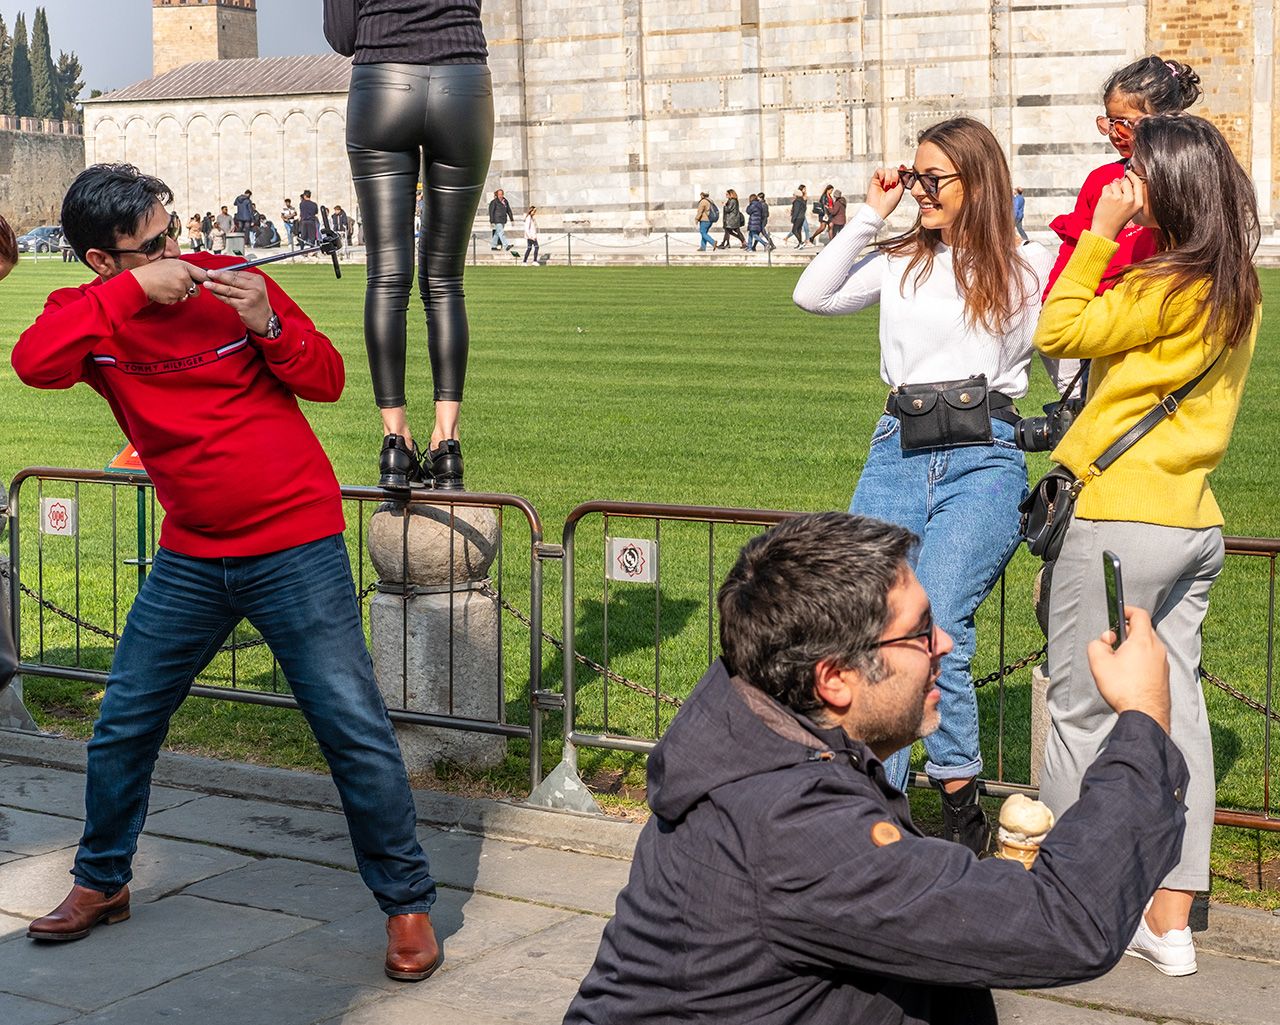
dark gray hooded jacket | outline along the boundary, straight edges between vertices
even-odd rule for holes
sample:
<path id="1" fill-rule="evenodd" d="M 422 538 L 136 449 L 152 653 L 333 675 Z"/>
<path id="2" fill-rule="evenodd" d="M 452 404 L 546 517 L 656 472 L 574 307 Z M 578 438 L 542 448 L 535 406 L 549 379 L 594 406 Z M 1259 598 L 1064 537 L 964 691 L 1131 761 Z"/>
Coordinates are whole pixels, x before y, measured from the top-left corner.
<path id="1" fill-rule="evenodd" d="M 632 871 L 594 962 L 566 1016 L 566 1025 L 639 1025 L 643 1023 L 760 1023 L 764 1025 L 982 1025 L 997 1020 L 989 987 L 1048 987 L 1101 976 L 1119 960 L 1146 901 L 1177 858 L 1184 822 L 1185 762 L 1155 721 L 1136 711 L 1121 715 L 1104 751 L 1084 778 L 1080 800 L 1052 830 L 1031 872 L 1014 861 L 978 860 L 963 846 L 923 837 L 911 822 L 906 799 L 887 783 L 878 758 L 839 729 L 821 729 L 715 663 L 683 706 L 649 760 L 650 819 L 637 846 Z"/>

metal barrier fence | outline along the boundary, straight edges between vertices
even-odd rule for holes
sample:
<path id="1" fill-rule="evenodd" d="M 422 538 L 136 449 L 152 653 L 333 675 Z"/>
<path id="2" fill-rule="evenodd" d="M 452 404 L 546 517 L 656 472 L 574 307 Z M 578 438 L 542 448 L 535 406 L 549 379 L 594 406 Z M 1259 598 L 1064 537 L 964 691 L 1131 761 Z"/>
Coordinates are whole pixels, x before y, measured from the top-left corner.
<path id="1" fill-rule="evenodd" d="M 777 511 L 596 501 L 580 505 L 568 515 L 564 532 L 563 636 L 566 655 L 564 666 L 564 765 L 567 775 L 580 778 L 579 757 L 583 748 L 647 754 L 685 695 L 716 655 L 716 591 L 741 542 L 716 548 L 721 535 L 731 527 L 751 534 L 795 514 Z M 1216 824 L 1280 831 L 1280 811 L 1271 804 L 1272 722 L 1280 719 L 1272 700 L 1275 641 L 1275 579 L 1280 540 L 1227 537 L 1227 553 L 1233 557 L 1215 589 L 1215 605 L 1221 600 L 1233 614 L 1231 634 L 1221 653 L 1236 672 L 1262 664 L 1261 701 L 1202 668 L 1201 674 L 1221 700 L 1245 705 L 1261 717 L 1260 746 L 1235 737 L 1230 749 L 1219 753 L 1235 762 L 1262 754 L 1259 773 L 1262 784 L 1261 811 L 1218 808 Z M 997 620 L 998 670 L 975 684 L 996 683 L 996 775 L 983 781 L 987 794 L 1037 793 L 1030 781 L 1006 778 L 1006 684 L 1013 673 L 1041 660 L 1043 647 L 1009 665 L 1004 664 L 1010 626 L 1004 578 L 992 599 Z M 1251 571 L 1242 562 L 1265 558 L 1266 619 L 1264 631 L 1251 630 L 1247 644 L 1238 635 L 1248 616 L 1231 605 Z M 599 616 L 584 615 L 576 578 L 578 568 L 601 566 Z M 697 652 L 690 649 L 688 624 L 693 611 L 706 616 L 705 646 L 698 630 Z M 599 686 L 581 687 L 575 662 L 587 665 L 597 677 Z M 630 546 L 630 569 L 645 561 L 642 572 L 620 573 L 615 565 Z M 663 687 L 664 673 L 682 665 L 679 688 Z M 602 533 L 579 533 L 584 519 L 601 516 Z M 675 630 L 663 628 L 663 613 L 674 605 L 679 624 Z M 652 585 L 653 596 L 631 601 L 638 592 L 628 580 Z M 675 639 L 685 648 L 671 657 L 663 649 Z M 1222 624 L 1211 613 L 1205 632 L 1214 634 Z M 636 536 L 622 539 L 611 532 L 615 527 Z M 924 785 L 924 775 L 914 774 L 912 784 Z M 1023 643 L 1030 635 L 1025 628 L 1016 632 Z M 583 727 L 588 715 L 594 726 Z M 565 779 L 555 781 L 563 792 Z M 543 793 L 544 803 L 556 803 Z"/>
<path id="2" fill-rule="evenodd" d="M 398 597 L 403 608 L 399 671 L 380 675 L 398 677 L 399 702 L 381 680 L 391 719 L 396 722 L 526 740 L 530 748 L 530 787 L 541 779 L 542 719 L 546 697 L 542 692 L 542 559 L 559 557 L 558 546 L 543 546 L 540 516 L 528 501 L 518 496 L 469 492 L 413 492 L 403 502 L 375 487 L 342 487 L 348 548 L 368 637 L 371 617 L 370 599 L 379 593 Z M 134 593 L 140 588 L 156 549 L 158 508 L 151 481 L 141 474 L 29 467 L 16 475 L 9 490 L 9 586 L 11 622 L 20 657 L 19 674 L 106 684 L 110 660 Z M 298 707 L 264 641 L 241 623 L 189 693 L 198 697 L 276 707 Z M 410 688 L 409 604 L 412 598 L 447 594 L 447 675 L 443 705 L 425 711 Z M 472 715 L 458 707 L 470 702 L 454 692 L 456 641 L 464 639 L 459 621 L 469 614 L 465 602 L 478 594 L 496 608 L 496 673 L 482 702 L 494 714 Z M 409 548 L 420 543 L 413 531 L 420 514 L 448 528 L 447 582 L 434 586 L 380 583 L 366 548 L 366 532 L 379 510 L 392 514 L 379 525 L 383 543 L 403 567 L 412 565 Z M 491 544 L 471 523 L 479 510 L 493 514 L 491 562 L 481 580 L 469 580 L 466 563 L 476 547 Z M 528 644 L 504 633 L 503 614 L 513 588 L 518 601 L 527 603 Z M 506 548 L 528 552 L 529 577 L 508 580 Z M 528 532 L 527 550 L 521 536 L 507 546 L 508 523 L 514 514 Z"/>

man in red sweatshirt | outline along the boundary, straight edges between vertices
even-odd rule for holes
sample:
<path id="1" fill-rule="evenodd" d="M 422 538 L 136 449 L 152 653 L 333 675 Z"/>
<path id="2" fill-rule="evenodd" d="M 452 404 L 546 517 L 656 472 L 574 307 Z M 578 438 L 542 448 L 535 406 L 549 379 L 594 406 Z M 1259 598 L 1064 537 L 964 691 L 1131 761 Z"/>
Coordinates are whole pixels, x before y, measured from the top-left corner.
<path id="1" fill-rule="evenodd" d="M 12 351 L 13 368 L 26 384 L 56 390 L 84 382 L 104 397 L 148 470 L 166 515 L 152 569 L 129 614 L 88 749 L 85 829 L 72 871 L 76 883 L 60 907 L 30 925 L 27 936 L 44 941 L 80 939 L 96 925 L 128 919 L 130 866 L 146 813 L 151 773 L 171 717 L 193 682 L 242 618 L 256 626 L 275 655 L 326 757 L 341 796 L 360 873 L 388 917 L 387 975 L 402 980 L 426 979 L 443 959 L 428 916 L 437 891 L 416 834 L 414 806 L 400 752 L 373 675 L 345 545 L 340 491 L 334 472 L 296 400 L 336 402 L 344 385 L 343 361 L 329 340 L 276 284 L 258 271 L 216 272 L 232 259 L 204 253 L 183 258 L 167 231 L 169 187 L 127 165 L 94 165 L 77 177 L 63 203 L 65 240 L 98 277 L 84 286 L 57 290 Z"/>

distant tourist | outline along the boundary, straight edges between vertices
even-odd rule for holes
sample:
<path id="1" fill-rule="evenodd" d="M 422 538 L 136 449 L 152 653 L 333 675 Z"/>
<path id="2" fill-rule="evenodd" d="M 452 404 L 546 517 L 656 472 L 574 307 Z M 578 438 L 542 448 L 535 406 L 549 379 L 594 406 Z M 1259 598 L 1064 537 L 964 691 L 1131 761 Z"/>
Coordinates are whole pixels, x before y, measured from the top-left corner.
<path id="1" fill-rule="evenodd" d="M 786 238 L 794 237 L 796 241 L 796 249 L 802 248 L 810 239 L 810 233 L 807 222 L 808 208 L 807 190 L 805 184 L 800 184 L 794 194 L 790 209 L 791 229 Z"/>
<path id="2" fill-rule="evenodd" d="M 747 249 L 754 252 L 762 240 L 761 235 L 763 230 L 764 206 L 759 195 L 751 193 L 746 210 L 747 218 L 748 242 Z"/>
<path id="3" fill-rule="evenodd" d="M 210 251 L 216 255 L 222 254 L 225 250 L 227 233 L 222 226 L 221 221 L 215 221 L 213 229 L 211 233 L 211 240 Z"/>
<path id="4" fill-rule="evenodd" d="M 169 221 L 166 231 L 169 237 L 176 241 L 181 238 L 183 231 L 183 222 L 176 210 L 169 211 Z"/>
<path id="5" fill-rule="evenodd" d="M 714 220 L 712 215 L 713 205 L 710 200 L 709 193 L 705 192 L 700 192 L 700 197 L 695 216 L 695 222 L 699 226 L 700 236 L 699 252 L 708 251 L 708 247 L 713 250 L 716 248 L 716 243 L 709 233 L 710 227 Z"/>
<path id="6" fill-rule="evenodd" d="M 348 215 L 341 206 L 335 204 L 331 218 L 331 228 L 338 233 L 344 245 L 350 245 L 350 236 L 351 222 Z"/>
<path id="7" fill-rule="evenodd" d="M 227 205 L 223 205 L 220 209 L 220 212 L 215 219 L 217 227 L 221 230 L 224 236 L 234 230 L 234 218 L 229 214 Z"/>
<path id="8" fill-rule="evenodd" d="M 212 212 L 207 211 L 201 221 L 201 228 L 205 249 L 211 248 L 212 232 L 214 223 Z"/>
<path id="9" fill-rule="evenodd" d="M 198 212 L 192 214 L 187 223 L 187 229 L 188 241 L 190 248 L 193 253 L 197 253 L 201 251 L 203 247 L 203 235 L 201 226 L 202 222 L 201 218 Z"/>
<path id="10" fill-rule="evenodd" d="M 739 201 L 736 191 L 728 188 L 723 211 L 723 224 L 724 238 L 718 248 L 728 249 L 731 236 L 739 241 L 741 249 L 747 249 L 746 240 L 742 233 L 741 229 L 745 223 L 745 218 L 740 208 Z"/>
<path id="11" fill-rule="evenodd" d="M 537 206 L 530 206 L 524 218 L 524 235 L 526 247 L 522 263 L 528 263 L 531 253 L 535 267 L 538 263 L 539 245 L 536 218 Z"/>
<path id="12" fill-rule="evenodd" d="M 318 243 L 319 215 L 319 208 L 312 198 L 311 190 L 303 190 L 298 208 L 301 241 L 304 246 L 313 246 Z"/>
<path id="13" fill-rule="evenodd" d="M 252 191 L 247 188 L 234 200 L 235 212 L 235 230 L 245 235 L 246 245 L 251 244 L 254 216 L 256 211 L 252 199 Z"/>
<path id="14" fill-rule="evenodd" d="M 1027 235 L 1023 227 L 1023 221 L 1025 209 L 1025 198 L 1021 187 L 1014 188 L 1013 209 L 1015 228 L 1018 234 L 1024 242 L 1029 240 Z"/>
<path id="15" fill-rule="evenodd" d="M 761 190 L 758 197 L 762 210 L 762 224 L 760 234 L 762 239 L 770 250 L 777 248 L 767 228 L 770 213 L 768 200 L 764 191 Z"/>
<path id="16" fill-rule="evenodd" d="M 832 195 L 833 201 L 833 207 L 831 223 L 831 237 L 834 238 L 846 224 L 847 200 L 840 190 L 835 190 Z"/>
<path id="17" fill-rule="evenodd" d="M 828 184 L 818 199 L 814 201 L 812 209 L 818 220 L 818 227 L 813 233 L 812 238 L 816 245 L 825 235 L 828 242 L 831 236 L 831 223 L 834 212 L 833 185 Z"/>
<path id="18" fill-rule="evenodd" d="M 285 228 L 288 244 L 290 248 L 294 248 L 295 238 L 295 223 L 298 217 L 298 210 L 293 206 L 291 198 L 285 197 L 280 217 Z"/>
<path id="19" fill-rule="evenodd" d="M 504 190 L 498 189 L 488 206 L 488 214 L 492 232 L 491 245 L 492 251 L 501 249 L 510 250 L 513 246 L 507 242 L 505 235 L 505 227 L 508 222 L 514 220 L 512 209 L 504 194 Z"/>

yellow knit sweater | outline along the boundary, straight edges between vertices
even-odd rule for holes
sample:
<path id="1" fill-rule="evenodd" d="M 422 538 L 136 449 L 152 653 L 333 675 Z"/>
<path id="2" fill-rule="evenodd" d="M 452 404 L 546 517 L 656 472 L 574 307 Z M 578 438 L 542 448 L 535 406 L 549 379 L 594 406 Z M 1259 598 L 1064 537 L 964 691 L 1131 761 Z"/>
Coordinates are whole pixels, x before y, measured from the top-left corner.
<path id="1" fill-rule="evenodd" d="M 1230 351 L 1169 419 L 1163 420 L 1100 475 L 1090 477 L 1090 464 L 1163 398 L 1202 372 L 1222 349 L 1222 340 L 1205 337 L 1204 285 L 1189 288 L 1169 298 L 1169 283 L 1149 280 L 1147 289 L 1139 272 L 1122 279 L 1116 287 L 1100 295 L 1094 294 L 1118 245 L 1087 230 L 1045 302 L 1034 339 L 1036 347 L 1050 357 L 1091 359 L 1087 405 L 1051 456 L 1086 481 L 1077 501 L 1076 514 L 1083 519 L 1133 521 L 1188 528 L 1222 525 L 1223 517 L 1206 479 L 1225 452 L 1234 425 L 1257 336 L 1260 310 L 1249 339 Z"/>

